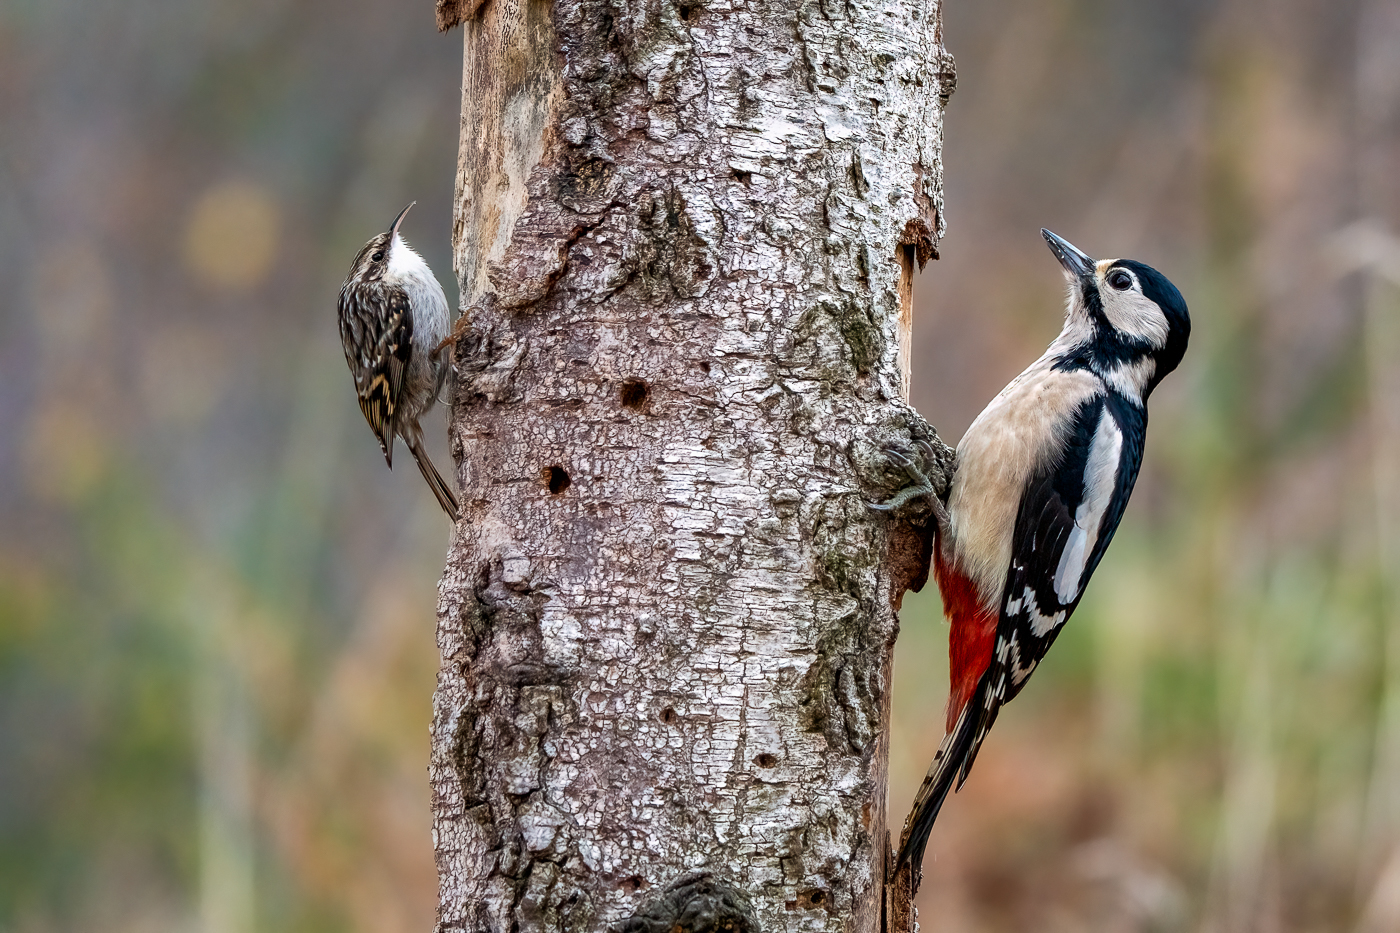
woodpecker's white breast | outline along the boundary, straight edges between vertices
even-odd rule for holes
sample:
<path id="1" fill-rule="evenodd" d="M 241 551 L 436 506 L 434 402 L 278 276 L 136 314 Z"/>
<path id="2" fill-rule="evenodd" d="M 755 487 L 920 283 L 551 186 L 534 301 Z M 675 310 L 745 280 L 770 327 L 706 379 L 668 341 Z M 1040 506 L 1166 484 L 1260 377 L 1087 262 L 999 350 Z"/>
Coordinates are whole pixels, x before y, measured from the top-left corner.
<path id="1" fill-rule="evenodd" d="M 1072 425 L 1071 413 L 1103 389 L 1098 379 L 1086 371 L 1054 371 L 1052 354 L 1047 353 L 1000 392 L 968 429 L 957 448 L 958 459 L 948 501 L 953 562 L 975 583 L 988 610 L 997 611 L 1011 557 L 1014 527 L 1022 495 L 1033 473 L 1046 461 L 1061 456 Z"/>
<path id="2" fill-rule="evenodd" d="M 450 324 L 450 315 L 444 291 L 425 260 L 396 233 L 390 247 L 385 282 L 404 288 L 413 311 L 413 341 L 415 349 L 425 355 L 437 347 L 447 335 Z"/>

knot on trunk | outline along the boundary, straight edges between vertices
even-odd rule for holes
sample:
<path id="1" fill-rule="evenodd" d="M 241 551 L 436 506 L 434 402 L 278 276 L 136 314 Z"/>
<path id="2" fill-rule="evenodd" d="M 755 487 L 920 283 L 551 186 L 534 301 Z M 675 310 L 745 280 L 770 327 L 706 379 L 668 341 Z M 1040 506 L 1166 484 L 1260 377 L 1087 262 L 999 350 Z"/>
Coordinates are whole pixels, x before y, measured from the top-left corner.
<path id="1" fill-rule="evenodd" d="M 699 873 L 683 877 L 649 900 L 641 910 L 615 928 L 615 933 L 758 933 L 759 929 L 749 898 L 741 891 L 707 873 Z"/>

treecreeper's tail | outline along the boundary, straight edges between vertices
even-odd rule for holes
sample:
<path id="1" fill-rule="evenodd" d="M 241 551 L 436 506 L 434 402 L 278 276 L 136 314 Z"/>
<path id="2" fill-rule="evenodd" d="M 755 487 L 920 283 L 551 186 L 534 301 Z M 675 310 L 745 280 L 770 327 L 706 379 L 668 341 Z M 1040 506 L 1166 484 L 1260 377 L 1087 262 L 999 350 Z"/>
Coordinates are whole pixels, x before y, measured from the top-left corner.
<path id="1" fill-rule="evenodd" d="M 454 523 L 460 520 L 460 505 L 456 494 L 435 467 L 422 445 L 421 437 L 406 439 L 422 475 L 429 485 L 442 508 Z"/>

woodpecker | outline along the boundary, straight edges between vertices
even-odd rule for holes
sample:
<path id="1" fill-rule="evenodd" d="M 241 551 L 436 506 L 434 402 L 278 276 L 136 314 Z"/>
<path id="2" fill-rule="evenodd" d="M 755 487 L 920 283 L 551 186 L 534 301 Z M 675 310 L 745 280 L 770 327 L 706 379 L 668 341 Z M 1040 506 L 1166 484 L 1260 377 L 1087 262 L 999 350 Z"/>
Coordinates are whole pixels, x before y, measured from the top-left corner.
<path id="1" fill-rule="evenodd" d="M 400 212 L 387 232 L 376 235 L 360 250 L 339 293 L 338 316 L 344 352 L 354 380 L 361 409 L 372 430 L 391 469 L 395 436 L 403 438 L 443 510 L 455 523 L 461 515 L 456 493 L 436 469 L 423 446 L 420 418 L 432 408 L 444 385 L 450 368 L 440 352 L 449 327 L 449 309 L 443 289 L 424 260 L 398 233 L 412 202 Z"/>
<path id="2" fill-rule="evenodd" d="M 915 495 L 930 499 L 934 521 L 933 569 L 950 623 L 950 688 L 944 737 L 903 829 L 897 866 L 909 861 L 920 867 L 931 828 L 951 787 L 961 787 L 1002 705 L 1015 698 L 1076 607 L 1118 525 L 1139 472 L 1147 421 L 1146 402 L 1154 387 L 1182 361 L 1191 328 L 1187 307 L 1175 285 L 1144 263 L 1123 259 L 1095 261 L 1058 235 L 1040 231 L 1063 268 L 1070 291 L 1064 327 L 1045 353 L 1001 391 L 975 420 L 961 440 L 945 509 L 925 480 L 879 507 L 896 508 Z M 919 472 L 908 458 L 890 452 L 913 476 Z"/>

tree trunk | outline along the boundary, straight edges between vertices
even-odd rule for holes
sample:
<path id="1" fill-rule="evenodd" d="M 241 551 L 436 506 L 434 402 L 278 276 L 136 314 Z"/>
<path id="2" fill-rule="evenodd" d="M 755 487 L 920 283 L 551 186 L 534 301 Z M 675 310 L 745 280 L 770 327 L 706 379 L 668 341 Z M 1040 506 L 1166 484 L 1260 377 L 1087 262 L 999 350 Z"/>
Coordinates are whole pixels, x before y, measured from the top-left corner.
<path id="1" fill-rule="evenodd" d="M 905 482 L 882 452 L 937 437 L 906 405 L 911 275 L 933 252 L 941 202 L 941 112 L 953 84 L 936 2 L 793 0 L 438 0 L 439 25 L 465 28 L 464 90 L 453 253 L 467 320 L 455 350 L 450 432 L 463 503 L 441 587 L 438 630 L 443 659 L 436 693 L 431 774 L 442 930 L 797 930 L 874 931 L 882 928 L 889 849 L 885 808 L 890 675 L 898 597 L 927 571 L 920 531 L 866 507 Z"/>

